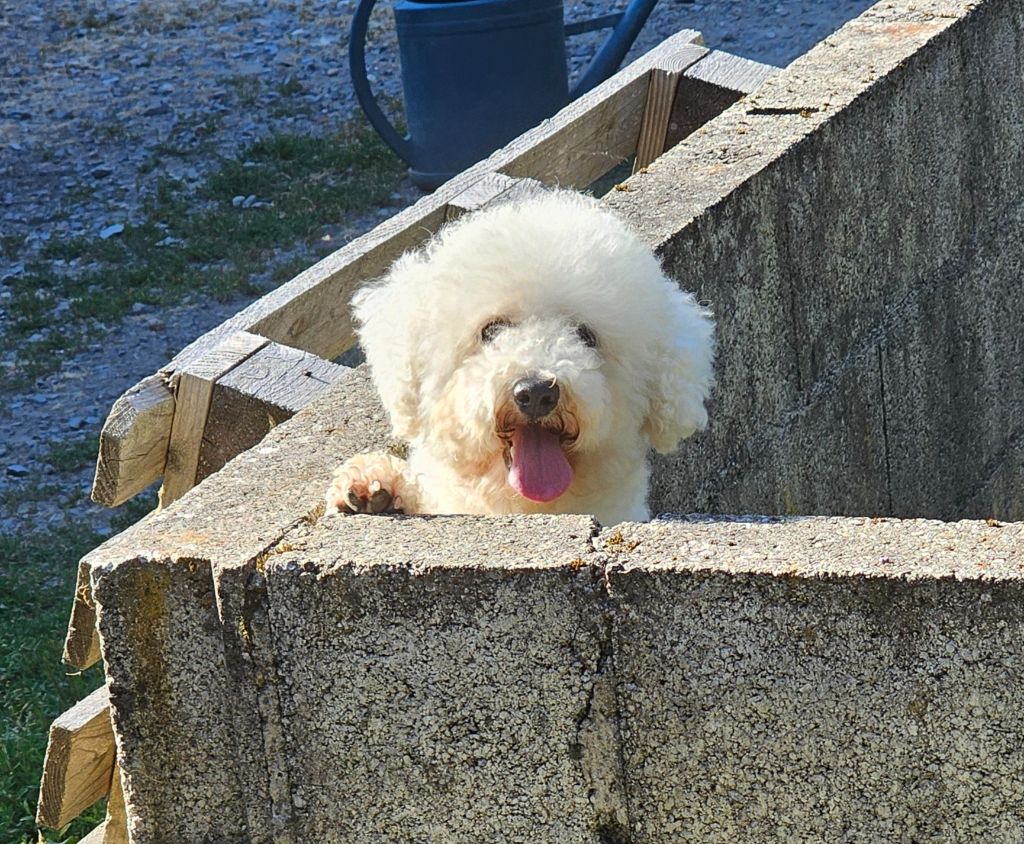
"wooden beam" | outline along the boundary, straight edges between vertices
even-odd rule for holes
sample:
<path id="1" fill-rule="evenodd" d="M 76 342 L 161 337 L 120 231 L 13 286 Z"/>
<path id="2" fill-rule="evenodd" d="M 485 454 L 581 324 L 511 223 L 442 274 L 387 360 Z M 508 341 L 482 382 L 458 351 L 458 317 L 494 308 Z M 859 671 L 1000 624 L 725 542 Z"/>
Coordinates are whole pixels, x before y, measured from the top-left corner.
<path id="1" fill-rule="evenodd" d="M 713 51 L 698 62 L 686 69 L 679 79 L 668 125 L 663 149 L 667 150 L 711 120 L 740 99 L 756 90 L 767 78 L 779 72 L 778 68 L 719 51 Z"/>
<path id="2" fill-rule="evenodd" d="M 143 490 L 162 475 L 167 450 L 171 419 L 174 411 L 174 400 L 166 377 L 158 373 L 144 379 L 121 396 L 114 404 L 102 428 L 92 495 L 93 500 L 110 507 L 118 506 Z"/>
<path id="3" fill-rule="evenodd" d="M 324 391 L 329 386 L 345 376 L 351 371 L 346 367 L 323 360 L 309 353 L 275 343 L 268 343 L 217 381 L 214 387 L 198 460 L 197 482 L 222 468 L 230 459 L 259 443 L 272 428 L 291 417 Z"/>
<path id="4" fill-rule="evenodd" d="M 129 844 L 126 807 L 123 793 L 120 767 L 115 765 L 113 772 L 108 802 L 106 819 L 103 825 L 104 829 L 102 844 Z"/>
<path id="5" fill-rule="evenodd" d="M 528 196 L 544 189 L 543 185 L 536 180 L 524 178 L 517 179 L 500 173 L 488 173 L 456 196 L 446 204 L 446 221 L 452 221 L 468 213 L 479 210 L 493 202 L 514 200 Z"/>
<path id="6" fill-rule="evenodd" d="M 161 507 L 167 506 L 194 486 L 196 482 L 200 449 L 214 386 L 217 381 L 269 342 L 266 338 L 245 332 L 236 332 L 225 339 L 205 355 L 175 374 L 175 408 L 170 432 L 163 485 L 160 494 Z"/>
<path id="7" fill-rule="evenodd" d="M 562 110 L 554 117 L 516 139 L 485 162 L 494 169 L 507 175 L 533 178 L 551 185 L 580 188 L 590 184 L 636 151 L 651 72 L 655 69 L 674 71 L 683 69 L 707 54 L 707 50 L 693 43 L 700 34 L 686 31 L 674 36 Z"/>
<path id="8" fill-rule="evenodd" d="M 109 792 L 116 752 L 111 724 L 107 688 L 102 687 L 64 713 L 51 725 L 37 809 L 37 824 L 58 830 Z"/>
<path id="9" fill-rule="evenodd" d="M 96 625 L 96 613 L 91 590 L 89 565 L 80 561 L 78 568 L 75 594 L 68 629 L 65 640 L 63 659 L 68 664 L 82 670 L 86 669 L 98 661 L 101 655 Z"/>
<path id="10" fill-rule="evenodd" d="M 669 122 L 672 111 L 679 79 L 685 68 L 675 69 L 655 68 L 651 73 L 633 168 L 634 173 L 647 166 L 664 151 Z"/>
<path id="11" fill-rule="evenodd" d="M 120 769 L 115 765 L 110 785 L 106 818 L 84 838 L 80 840 L 80 844 L 129 844 L 127 829 L 127 818 L 120 778 Z"/>

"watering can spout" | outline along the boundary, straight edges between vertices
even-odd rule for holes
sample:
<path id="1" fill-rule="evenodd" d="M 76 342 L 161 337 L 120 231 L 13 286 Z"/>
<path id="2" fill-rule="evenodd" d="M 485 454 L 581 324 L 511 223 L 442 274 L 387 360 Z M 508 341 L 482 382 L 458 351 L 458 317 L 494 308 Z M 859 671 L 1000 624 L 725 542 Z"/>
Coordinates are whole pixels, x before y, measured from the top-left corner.
<path id="1" fill-rule="evenodd" d="M 602 45 L 570 93 L 570 100 L 573 100 L 595 87 L 616 72 L 644 25 L 658 0 L 632 0 L 622 14 L 621 18 L 607 39 Z"/>

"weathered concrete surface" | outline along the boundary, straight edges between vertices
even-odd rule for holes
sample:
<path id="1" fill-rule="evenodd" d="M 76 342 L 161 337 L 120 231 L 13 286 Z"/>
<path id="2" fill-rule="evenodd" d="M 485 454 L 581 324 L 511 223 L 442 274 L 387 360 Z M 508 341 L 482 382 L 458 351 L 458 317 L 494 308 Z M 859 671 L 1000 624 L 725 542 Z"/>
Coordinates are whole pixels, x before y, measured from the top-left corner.
<path id="1" fill-rule="evenodd" d="M 842 840 L 1020 840 L 1024 828 L 1024 585 L 1024 525 L 859 519 L 673 522 L 620 526 L 600 531 L 585 517 L 331 517 L 300 523 L 250 566 L 226 567 L 137 559 L 94 571 L 134 841 L 372 841 L 391 840 L 579 842 Z"/>
<path id="2" fill-rule="evenodd" d="M 597 546 L 611 556 L 607 579 L 615 605 L 612 649 L 622 727 L 624 763 L 634 842 L 881 841 L 1021 841 L 1024 837 L 1024 712 L 1019 705 L 1024 682 L 1024 526 L 840 519 L 801 519 L 771 522 L 656 523 L 605 530 Z"/>
<path id="3" fill-rule="evenodd" d="M 822 513 L 1024 517 L 1021 449 L 1024 438 L 1024 298 L 1018 294 L 1024 267 L 1024 5 L 1014 0 L 937 3 L 879 3 L 650 166 L 606 201 L 634 224 L 664 257 L 671 272 L 712 306 L 718 321 L 718 382 L 709 430 L 655 469 L 654 511 Z"/>
<path id="4" fill-rule="evenodd" d="M 295 826 L 301 840 L 361 842 L 398 841 L 598 842 L 621 839 L 627 826 L 615 727 L 601 710 L 608 633 L 599 581 L 585 560 L 593 557 L 593 522 L 583 517 L 389 519 L 332 516 L 307 540 L 289 538 L 294 550 L 267 558 L 266 568 L 282 736 L 287 752 Z"/>
<path id="5" fill-rule="evenodd" d="M 221 633 L 209 565 L 204 561 L 139 559 L 122 562 L 108 571 L 94 570 L 94 594 L 99 605 L 103 655 L 111 694 L 111 703 L 132 841 L 249 841 L 249 804 L 253 797 L 248 787 L 259 782 L 260 757 L 237 740 Z M 255 821 L 269 826 L 256 805 Z"/>
<path id="6" fill-rule="evenodd" d="M 332 469 L 351 454 L 387 445 L 386 417 L 364 371 L 355 371 L 305 410 L 298 424 L 284 424 L 273 430 L 260 446 L 240 456 L 165 511 L 153 514 L 87 555 L 80 568 L 91 593 L 78 599 L 89 613 L 95 600 L 134 841 L 287 841 L 288 812 L 276 812 L 283 786 L 272 734 L 261 723 L 274 708 L 273 689 L 258 681 L 268 670 L 262 654 L 253 652 L 252 637 L 266 628 L 266 591 L 256 565 L 295 527 L 317 517 Z"/>

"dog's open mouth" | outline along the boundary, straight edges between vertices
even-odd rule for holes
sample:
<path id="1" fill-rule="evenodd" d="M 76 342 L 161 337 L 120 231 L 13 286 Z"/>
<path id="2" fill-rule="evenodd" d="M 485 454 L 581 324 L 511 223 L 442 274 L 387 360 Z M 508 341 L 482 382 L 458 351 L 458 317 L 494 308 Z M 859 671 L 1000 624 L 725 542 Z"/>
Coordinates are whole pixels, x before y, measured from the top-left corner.
<path id="1" fill-rule="evenodd" d="M 548 502 L 556 499 L 566 492 L 573 479 L 573 470 L 566 457 L 562 444 L 563 434 L 536 424 L 518 425 L 512 432 L 505 455 L 509 483 L 520 495 L 534 502 Z"/>

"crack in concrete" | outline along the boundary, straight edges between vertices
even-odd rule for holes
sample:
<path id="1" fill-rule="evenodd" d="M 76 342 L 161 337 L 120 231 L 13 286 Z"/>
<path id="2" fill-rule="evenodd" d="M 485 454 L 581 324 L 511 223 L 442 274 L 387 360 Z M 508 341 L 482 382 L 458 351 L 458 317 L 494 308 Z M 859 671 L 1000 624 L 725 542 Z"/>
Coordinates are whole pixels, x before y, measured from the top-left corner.
<path id="1" fill-rule="evenodd" d="M 881 430 L 884 456 L 886 505 L 888 515 L 892 515 L 894 511 L 892 485 L 891 451 L 890 447 L 888 425 L 888 412 L 885 385 L 883 353 L 882 355 L 883 340 L 877 345 L 878 372 L 880 396 Z"/>
<path id="2" fill-rule="evenodd" d="M 591 569 L 603 611 L 595 622 L 597 629 L 597 654 L 580 655 L 584 676 L 590 665 L 594 666 L 589 678 L 590 682 L 587 698 L 576 720 L 574 742 L 570 747 L 570 756 L 580 762 L 582 771 L 588 782 L 588 799 L 594 811 L 594 831 L 600 844 L 627 844 L 630 840 L 631 819 L 625 775 L 624 752 L 621 731 L 621 717 L 614 666 L 613 628 L 614 612 L 607 589 L 607 562 L 603 560 Z M 596 530 L 591 543 L 596 541 Z"/>

